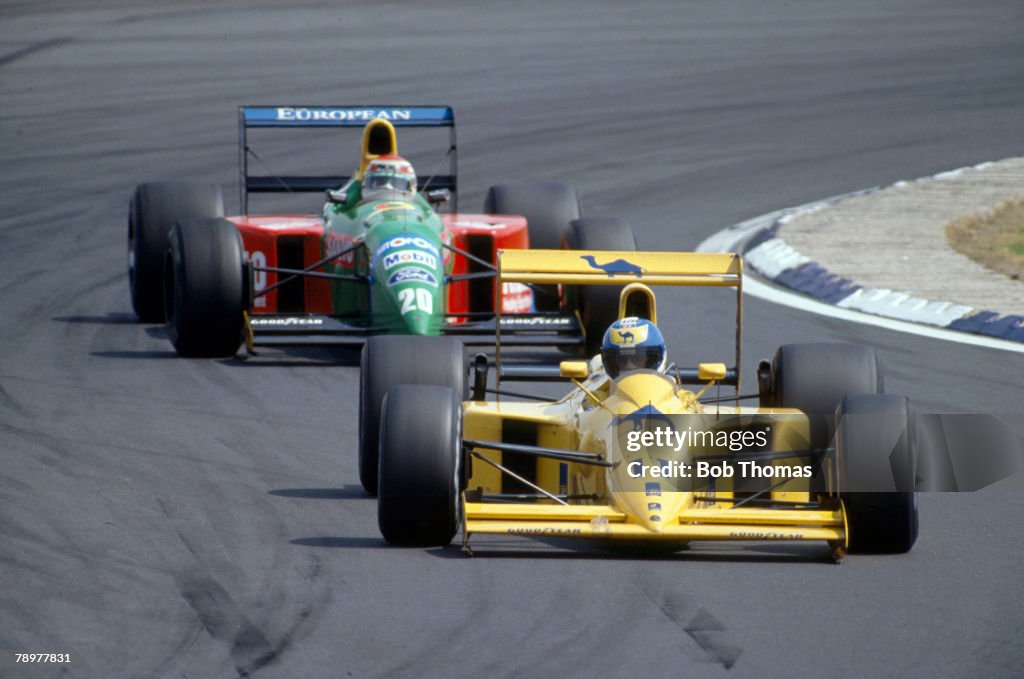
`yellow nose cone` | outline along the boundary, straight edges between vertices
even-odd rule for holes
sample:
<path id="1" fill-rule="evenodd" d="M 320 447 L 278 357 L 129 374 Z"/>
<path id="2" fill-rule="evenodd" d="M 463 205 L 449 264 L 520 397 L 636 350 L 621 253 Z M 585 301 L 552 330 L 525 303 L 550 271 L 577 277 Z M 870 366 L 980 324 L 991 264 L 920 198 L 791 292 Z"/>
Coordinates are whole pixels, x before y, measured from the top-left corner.
<path id="1" fill-rule="evenodd" d="M 678 522 L 678 516 L 685 502 L 685 494 L 668 490 L 662 491 L 661 484 L 649 484 L 644 492 L 622 492 L 613 494 L 614 501 L 617 507 L 629 516 L 631 520 L 638 523 L 653 533 L 662 533 L 666 526 Z"/>

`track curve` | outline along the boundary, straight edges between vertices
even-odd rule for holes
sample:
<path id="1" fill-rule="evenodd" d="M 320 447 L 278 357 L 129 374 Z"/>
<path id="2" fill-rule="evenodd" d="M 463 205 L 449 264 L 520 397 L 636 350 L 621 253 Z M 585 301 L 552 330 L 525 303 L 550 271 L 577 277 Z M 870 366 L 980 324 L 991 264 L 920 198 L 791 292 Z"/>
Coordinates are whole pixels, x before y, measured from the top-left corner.
<path id="1" fill-rule="evenodd" d="M 742 545 L 660 558 L 610 556 L 537 543 L 503 542 L 491 556 L 466 560 L 455 550 L 391 549 L 377 535 L 375 503 L 360 492 L 355 461 L 358 369 L 325 352 L 248 361 L 178 361 L 159 328 L 134 324 L 127 295 L 124 245 L 127 198 L 138 181 L 187 178 L 220 182 L 229 196 L 235 180 L 236 106 L 242 103 L 451 103 L 459 116 L 463 207 L 480 205 L 487 185 L 536 176 L 571 180 L 580 186 L 588 214 L 625 214 L 636 226 L 641 249 L 691 248 L 717 229 L 788 205 L 1020 153 L 1024 106 L 1024 8 L 1012 0 L 819 3 L 527 2 L 486 7 L 453 0 L 416 8 L 376 3 L 248 3 L 244 12 L 209 3 L 141 10 L 126 3 L 15 5 L 0 9 L 0 90 L 4 99 L 0 204 L 0 650 L 71 652 L 70 676 L 520 676 L 600 675 L 789 676 L 871 675 L 1015 676 L 1024 658 L 1016 632 L 1024 620 L 1019 570 L 1024 494 L 1009 492 L 923 496 L 921 540 L 905 557 L 853 557 L 840 567 L 828 566 L 826 550 L 778 545 Z M 877 346 L 887 368 L 887 388 L 933 410 L 1020 411 L 1024 365 L 1000 352 L 913 337 L 747 300 L 746 374 L 783 341 L 857 340 Z M 662 303 L 671 352 L 683 360 L 711 359 L 732 319 L 715 315 L 714 300 L 681 294 Z M 310 150 L 309 161 L 347 169 L 356 149 L 324 147 Z M 0 674 L 20 673 L 5 657 Z"/>

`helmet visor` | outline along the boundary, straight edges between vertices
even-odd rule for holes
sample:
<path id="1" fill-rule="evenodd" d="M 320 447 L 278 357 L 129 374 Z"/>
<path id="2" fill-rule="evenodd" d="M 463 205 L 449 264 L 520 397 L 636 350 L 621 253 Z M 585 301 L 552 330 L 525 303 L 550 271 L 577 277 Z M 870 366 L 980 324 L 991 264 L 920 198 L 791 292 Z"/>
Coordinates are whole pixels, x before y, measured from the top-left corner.
<path id="1" fill-rule="evenodd" d="M 411 185 L 410 180 L 396 175 L 370 175 L 366 177 L 364 184 L 364 189 L 375 191 L 378 190 L 389 190 L 403 192 L 409 192 Z"/>
<path id="2" fill-rule="evenodd" d="M 609 376 L 616 377 L 622 372 L 641 369 L 657 370 L 661 367 L 665 354 L 664 346 L 652 346 L 633 349 L 603 349 L 602 354 L 602 359 Z"/>

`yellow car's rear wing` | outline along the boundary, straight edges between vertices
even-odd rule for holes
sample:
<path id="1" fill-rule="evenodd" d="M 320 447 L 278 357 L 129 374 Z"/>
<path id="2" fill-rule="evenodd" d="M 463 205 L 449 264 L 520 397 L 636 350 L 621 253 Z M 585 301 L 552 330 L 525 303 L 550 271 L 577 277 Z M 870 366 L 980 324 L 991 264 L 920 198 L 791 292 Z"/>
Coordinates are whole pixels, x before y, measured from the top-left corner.
<path id="1" fill-rule="evenodd" d="M 733 253 L 589 251 L 569 250 L 498 250 L 498 290 L 505 283 L 580 285 L 624 285 L 638 283 L 650 286 L 663 285 L 684 286 L 731 287 L 736 288 L 736 306 L 735 367 L 727 383 L 734 384 L 738 393 L 742 338 L 742 285 L 743 263 L 741 257 Z M 500 329 L 497 339 L 497 360 L 501 378 Z"/>
<path id="2" fill-rule="evenodd" d="M 725 253 L 687 253 L 545 250 L 500 250 L 499 255 L 499 274 L 503 282 L 562 284 L 624 284 L 638 282 L 650 285 L 677 285 L 741 287 L 742 261 L 738 255 Z"/>

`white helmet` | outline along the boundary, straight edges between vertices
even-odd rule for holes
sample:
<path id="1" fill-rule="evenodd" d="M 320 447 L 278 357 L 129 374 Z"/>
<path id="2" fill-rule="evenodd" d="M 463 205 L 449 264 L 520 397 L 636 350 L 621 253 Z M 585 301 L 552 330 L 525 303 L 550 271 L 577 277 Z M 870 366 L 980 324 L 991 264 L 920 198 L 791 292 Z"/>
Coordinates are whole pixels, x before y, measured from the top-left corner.
<path id="1" fill-rule="evenodd" d="M 395 199 L 409 199 L 415 194 L 417 181 L 415 173 L 410 163 L 402 157 L 395 155 L 382 155 L 369 162 L 364 172 L 362 186 L 362 196 L 364 200 Z"/>

